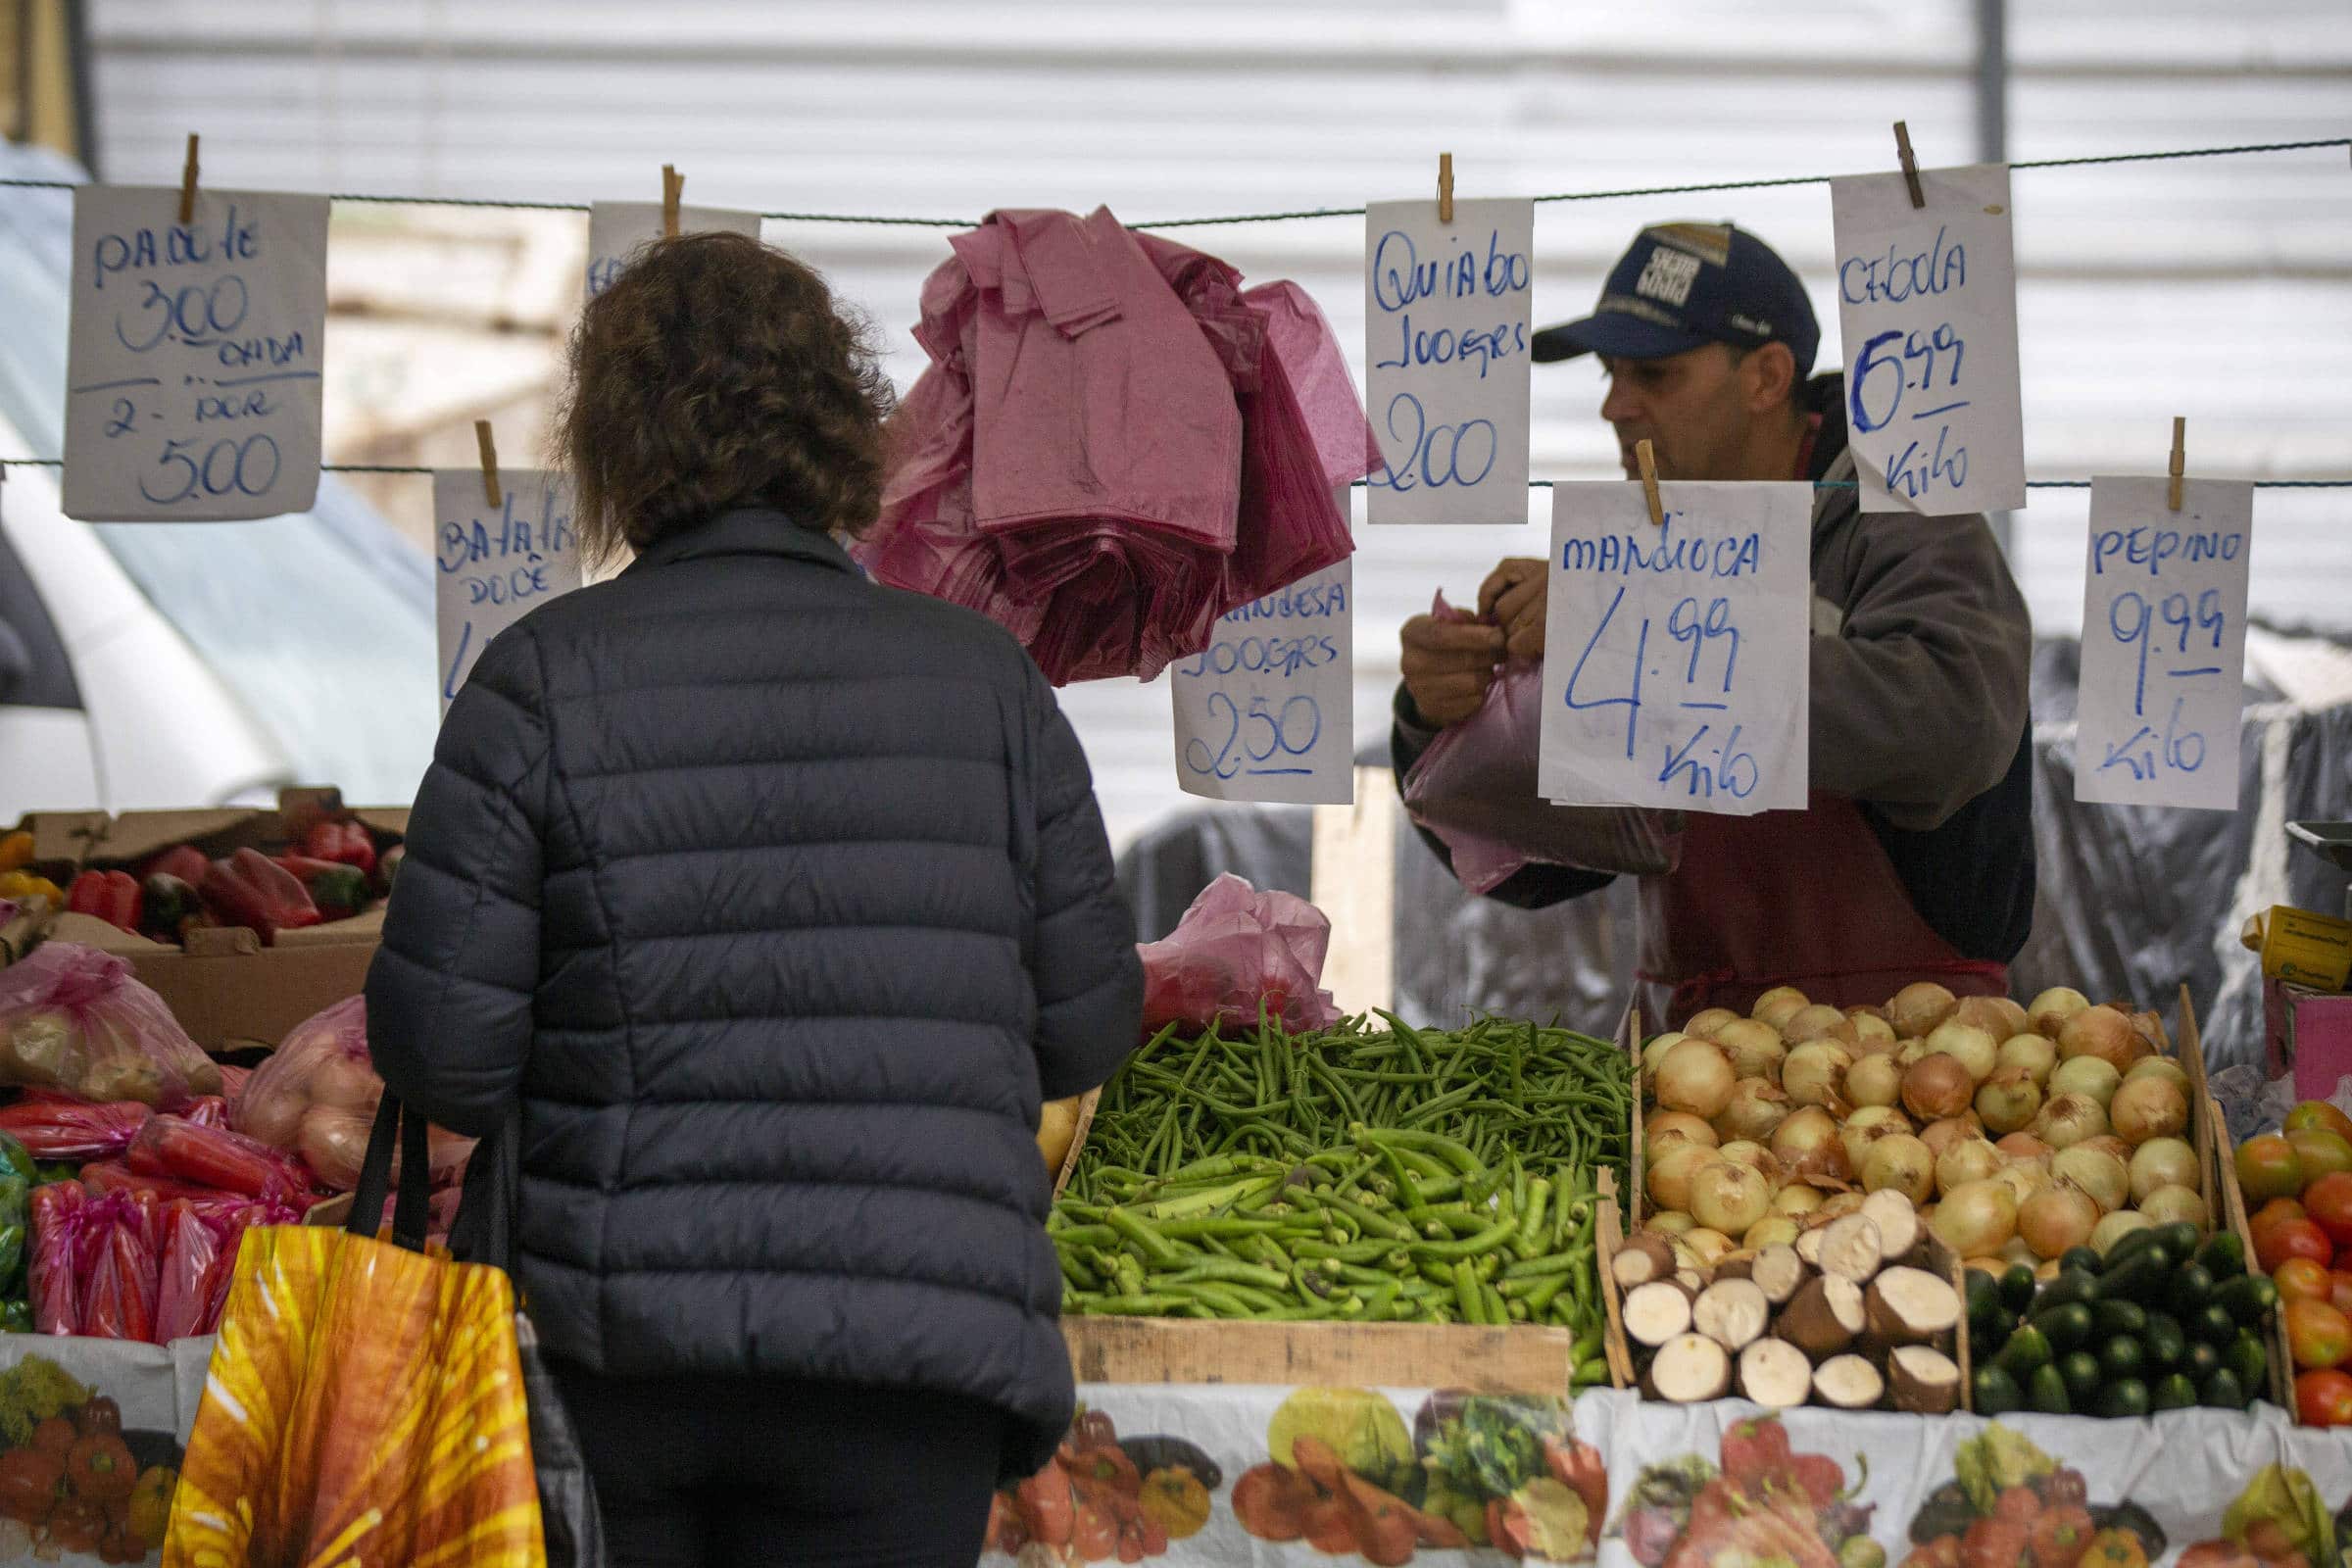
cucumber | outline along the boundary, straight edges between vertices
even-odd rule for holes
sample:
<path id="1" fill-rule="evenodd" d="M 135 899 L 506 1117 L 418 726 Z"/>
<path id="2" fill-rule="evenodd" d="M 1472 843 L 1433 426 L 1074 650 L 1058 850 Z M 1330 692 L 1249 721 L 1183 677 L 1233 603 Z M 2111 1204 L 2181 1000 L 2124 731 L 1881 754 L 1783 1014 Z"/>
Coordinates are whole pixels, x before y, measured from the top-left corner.
<path id="1" fill-rule="evenodd" d="M 2034 1269 L 2021 1263 L 2013 1265 L 1998 1280 L 1998 1292 L 2002 1302 L 2012 1314 L 2023 1316 L 2034 1306 L 2037 1283 Z"/>
<path id="2" fill-rule="evenodd" d="M 2196 1254 L 2196 1262 L 2208 1271 L 2216 1281 L 2226 1281 L 2244 1275 L 2246 1271 L 2244 1245 L 2233 1232 L 2224 1231 L 2214 1236 Z"/>
<path id="3" fill-rule="evenodd" d="M 2213 1300 L 2225 1308 L 2241 1328 L 2260 1329 L 2278 1300 L 2276 1285 L 2271 1280 L 2257 1275 L 2241 1275 L 2223 1284 L 2214 1291 Z"/>
<path id="4" fill-rule="evenodd" d="M 2082 1303 L 2073 1302 L 2038 1311 L 2031 1320 L 2031 1325 L 2045 1337 L 2053 1354 L 2061 1355 L 2083 1347 L 2090 1341 L 2093 1331 L 2093 1308 Z"/>
<path id="5" fill-rule="evenodd" d="M 2119 1299 L 2099 1301 L 2091 1310 L 2096 1333 L 2103 1339 L 2121 1335 L 2136 1337 L 2145 1332 L 2149 1322 L 2149 1312 L 2137 1303 Z"/>
<path id="6" fill-rule="evenodd" d="M 2147 1385 L 2138 1378 L 2126 1376 L 2111 1382 L 2103 1389 L 2095 1408 L 2096 1415 L 2109 1418 L 2137 1418 L 2149 1413 L 2151 1400 Z"/>
<path id="7" fill-rule="evenodd" d="M 2052 1359 L 2049 1342 L 2040 1330 L 2031 1323 L 2016 1330 L 1990 1364 L 2003 1372 L 2017 1385 Z"/>
<path id="8" fill-rule="evenodd" d="M 2204 1240 L 2202 1230 L 2196 1225 L 2185 1220 L 2155 1227 L 2160 1243 L 2175 1259 L 2183 1260 L 2192 1257 Z"/>
<path id="9" fill-rule="evenodd" d="M 2144 1305 L 2163 1303 L 2173 1279 L 2177 1254 L 2161 1245 L 2150 1245 L 2140 1249 L 2121 1265 L 2111 1267 L 2098 1281 L 2100 1299 L 2115 1298 L 2137 1301 Z"/>
<path id="10" fill-rule="evenodd" d="M 2062 1270 L 2058 1276 L 2043 1287 L 2034 1305 L 2034 1310 L 2045 1310 L 2051 1307 L 2077 1302 L 2086 1303 L 2102 1298 L 2106 1293 L 2101 1278 L 2085 1272 Z"/>
<path id="11" fill-rule="evenodd" d="M 2095 1353 L 2085 1350 L 2075 1350 L 2055 1362 L 2076 1408 L 2086 1409 L 2093 1403 L 2107 1377 Z"/>
<path id="12" fill-rule="evenodd" d="M 1965 1277 L 1967 1314 L 1972 1344 L 1984 1346 L 1986 1354 L 1999 1347 L 2015 1324 L 2016 1317 L 2001 1299 L 1998 1284 L 1994 1277 L 1981 1270 L 1969 1270 Z"/>
<path id="13" fill-rule="evenodd" d="M 2025 1391 L 2028 1408 L 2042 1413 L 2065 1415 L 2074 1412 L 2068 1388 L 2057 1366 L 2045 1364 L 2033 1373 Z"/>
<path id="14" fill-rule="evenodd" d="M 2198 1264 L 2191 1262 L 2180 1266 L 2174 1275 L 2166 1298 L 2171 1311 L 2184 1319 L 2193 1315 L 2214 1298 L 2215 1282 L 2210 1272 Z"/>
<path id="15" fill-rule="evenodd" d="M 2230 1368 L 2225 1366 L 2211 1375 L 2199 1389 L 2199 1403 L 2209 1407 L 2243 1411 L 2249 1401 L 2246 1390 Z"/>
<path id="16" fill-rule="evenodd" d="M 2222 1366 L 2231 1372 L 2243 1390 L 2252 1391 L 2264 1388 L 2268 1379 L 2268 1350 L 2260 1337 L 2250 1330 L 2241 1330 L 2232 1340 L 2219 1347 L 2218 1351 Z"/>
<path id="17" fill-rule="evenodd" d="M 2097 1349 L 2102 1367 L 2111 1380 L 2136 1379 L 2146 1368 L 2145 1352 L 2137 1339 L 2120 1336 L 2103 1342 Z"/>
<path id="18" fill-rule="evenodd" d="M 1995 1364 L 1977 1368 L 1973 1382 L 1973 1411 L 1980 1416 L 1998 1416 L 2024 1408 L 2024 1398 L 2016 1380 Z"/>
<path id="19" fill-rule="evenodd" d="M 2194 1383 L 2201 1385 L 2211 1374 L 2225 1364 L 2223 1351 L 2215 1347 L 2198 1342 L 2187 1344 L 2179 1364 L 2180 1371 Z"/>
<path id="20" fill-rule="evenodd" d="M 2183 1319 L 2183 1328 L 2190 1338 L 2223 1347 L 2230 1345 L 2241 1331 L 2236 1321 L 2225 1306 L 2218 1303 L 2210 1303 L 2199 1312 Z"/>
<path id="21" fill-rule="evenodd" d="M 2061 1255 L 2060 1262 L 2061 1270 L 2078 1270 L 2095 1275 L 2100 1270 L 2102 1263 L 2101 1253 L 2086 1246 L 2069 1249 Z"/>
<path id="22" fill-rule="evenodd" d="M 2197 1403 L 2197 1392 L 2187 1376 L 2176 1372 L 2161 1379 L 2150 1389 L 2149 1400 L 2151 1409 L 2157 1411 L 2190 1408 Z"/>
<path id="23" fill-rule="evenodd" d="M 2147 1325 L 2138 1337 L 2149 1368 L 2155 1370 L 2179 1367 L 2185 1360 L 2188 1345 L 2184 1332 L 2179 1321 L 2167 1313 L 2150 1314 Z"/>
<path id="24" fill-rule="evenodd" d="M 2102 1273 L 2110 1272 L 2126 1263 L 2148 1248 L 2160 1244 L 2160 1239 L 2165 1233 L 2165 1227 L 2151 1225 L 2129 1231 L 2108 1249 L 2102 1259 Z"/>

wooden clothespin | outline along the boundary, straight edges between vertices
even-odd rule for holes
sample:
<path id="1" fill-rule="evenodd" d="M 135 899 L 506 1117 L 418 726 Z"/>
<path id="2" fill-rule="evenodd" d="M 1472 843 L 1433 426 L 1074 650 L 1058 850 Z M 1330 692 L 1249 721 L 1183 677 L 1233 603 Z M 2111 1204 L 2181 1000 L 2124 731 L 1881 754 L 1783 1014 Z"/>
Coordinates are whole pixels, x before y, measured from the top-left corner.
<path id="1" fill-rule="evenodd" d="M 1635 451 L 1638 466 L 1651 520 L 1655 525 L 1664 526 L 1665 514 L 1659 490 L 1652 447 L 1648 439 L 1638 441 Z"/>
<path id="2" fill-rule="evenodd" d="M 2169 462 L 2168 506 L 2170 511 L 2177 513 L 2181 510 L 2184 467 L 2184 416 L 2175 416 L 2173 423 L 2172 444 Z"/>
<path id="3" fill-rule="evenodd" d="M 1450 225 L 1453 221 L 1453 175 L 1451 153 L 1441 153 L 1439 163 L 1438 189 L 1438 206 L 1440 222 L 1444 225 Z"/>
<path id="4" fill-rule="evenodd" d="M 1905 122 L 1899 121 L 1892 123 L 1900 167 L 1906 182 L 1911 203 L 1915 209 L 1924 209 L 1926 204 L 1913 150 Z"/>
<path id="5" fill-rule="evenodd" d="M 200 139 L 196 133 L 190 133 L 187 138 L 185 160 L 178 206 L 178 223 L 184 227 L 194 222 L 194 206 L 199 171 L 198 152 Z"/>
<path id="6" fill-rule="evenodd" d="M 498 476 L 498 464 L 490 420 L 478 418 L 474 423 L 487 504 L 493 509 L 503 508 L 503 499 Z"/>
<path id="7" fill-rule="evenodd" d="M 676 237 L 679 232 L 679 211 L 684 177 L 676 172 L 673 166 L 665 164 L 662 168 L 663 194 L 662 199 L 662 230 L 664 237 Z"/>

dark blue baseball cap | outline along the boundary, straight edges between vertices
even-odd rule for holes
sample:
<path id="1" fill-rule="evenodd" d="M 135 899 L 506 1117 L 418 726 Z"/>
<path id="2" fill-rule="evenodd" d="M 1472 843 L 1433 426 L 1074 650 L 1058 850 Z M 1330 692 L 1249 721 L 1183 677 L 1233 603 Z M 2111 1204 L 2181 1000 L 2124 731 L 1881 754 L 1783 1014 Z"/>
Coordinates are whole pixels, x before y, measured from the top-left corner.
<path id="1" fill-rule="evenodd" d="M 1790 349 L 1799 380 L 1810 373 L 1820 343 L 1820 329 L 1804 287 L 1792 270 L 1761 239 L 1729 223 L 1680 222 L 1646 227 L 1611 271 L 1592 316 L 1537 332 L 1530 347 L 1534 361 L 1552 362 L 1592 353 L 1636 360 L 1664 358 L 1716 341 L 1747 349 L 1782 341 Z"/>

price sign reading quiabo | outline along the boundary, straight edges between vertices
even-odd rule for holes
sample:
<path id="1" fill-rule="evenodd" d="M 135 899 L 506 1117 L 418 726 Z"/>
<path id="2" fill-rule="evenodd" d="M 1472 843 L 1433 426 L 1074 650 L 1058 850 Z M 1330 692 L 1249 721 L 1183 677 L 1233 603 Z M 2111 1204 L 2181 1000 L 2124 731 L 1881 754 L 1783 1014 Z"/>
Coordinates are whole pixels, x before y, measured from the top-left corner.
<path id="1" fill-rule="evenodd" d="M 2092 481 L 2076 747 L 2076 797 L 2082 802 L 2235 809 L 2240 792 L 2239 746 L 2253 490 L 2249 482 L 2183 480 L 2181 511 L 2168 510 L 2166 478 L 2099 478 Z"/>
<path id="2" fill-rule="evenodd" d="M 586 298 L 593 300 L 616 279 L 639 248 L 663 236 L 663 208 L 659 202 L 599 202 L 591 205 Z M 680 234 L 715 231 L 732 232 L 759 239 L 761 219 L 754 212 L 683 205 L 679 210 Z"/>
<path id="3" fill-rule="evenodd" d="M 201 189 L 194 193 L 191 222 L 176 223 L 181 192 L 172 187 L 82 187 L 75 192 L 62 498 L 66 514 L 90 521 L 243 521 L 306 511 L 316 501 L 320 464 L 321 385 L 328 201 L 318 197 Z"/>
<path id="4" fill-rule="evenodd" d="M 1206 652 L 1172 666 L 1176 767 L 1180 786 L 1189 793 L 1216 800 L 1316 805 L 1352 804 L 1353 779 L 1351 563 L 1345 561 L 1221 616 Z"/>
<path id="5" fill-rule="evenodd" d="M 1632 806 L 1742 815 L 1808 804 L 1810 485 L 1798 483 L 1664 482 L 1659 487 L 1667 521 L 1653 525 L 1640 485 L 1596 482 L 1554 486 L 1538 789 L 1546 800 L 1565 805 Z"/>
<path id="6" fill-rule="evenodd" d="M 501 507 L 489 508 L 481 469 L 437 470 L 433 476 L 436 564 L 436 611 L 442 706 L 445 713 L 488 641 L 542 603 L 582 584 L 582 566 L 567 489 L 557 474 L 535 470 L 500 473 Z"/>
<path id="7" fill-rule="evenodd" d="M 1919 172 L 1926 207 L 1914 208 L 1900 172 L 1832 179 L 1841 339 L 1844 346 L 1846 413 L 1864 510 L 1948 515 L 2026 506 L 2009 170 L 1997 165 Z"/>
<path id="8" fill-rule="evenodd" d="M 1366 217 L 1366 300 L 1369 405 L 1386 467 L 1370 477 L 1367 517 L 1371 523 L 1523 523 L 1527 520 L 1533 203 L 1524 199 L 1456 201 L 1452 224 L 1442 224 L 1435 202 L 1372 203 Z"/>

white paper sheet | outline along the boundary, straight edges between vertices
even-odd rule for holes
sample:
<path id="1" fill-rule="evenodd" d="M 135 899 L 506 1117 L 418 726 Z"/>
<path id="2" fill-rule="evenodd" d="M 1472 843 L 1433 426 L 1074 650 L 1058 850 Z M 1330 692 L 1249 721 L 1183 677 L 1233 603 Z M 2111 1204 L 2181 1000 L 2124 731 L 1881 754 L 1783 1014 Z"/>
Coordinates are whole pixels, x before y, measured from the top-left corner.
<path id="1" fill-rule="evenodd" d="M 1848 427 L 1865 510 L 1901 510 L 1938 516 L 2026 506 L 2009 170 L 2004 165 L 1920 172 L 1927 206 L 1914 210 L 1899 172 L 1831 180 Z"/>
<path id="2" fill-rule="evenodd" d="M 2166 478 L 2099 478 L 2092 480 L 2076 746 L 2076 798 L 2085 802 L 2236 809 L 2240 773 L 2238 761 L 2253 490 L 2247 481 L 2185 480 L 2180 513 L 2168 510 Z"/>
<path id="3" fill-rule="evenodd" d="M 179 225 L 176 187 L 87 187 L 75 191 L 62 497 L 66 514 L 90 521 L 216 521 L 269 517 L 310 509 L 318 487 L 327 199 L 199 188 L 190 224 Z"/>
<path id="4" fill-rule="evenodd" d="M 1387 467 L 1369 479 L 1368 520 L 1374 523 L 1524 523 L 1527 517 L 1533 203 L 1523 199 L 1457 201 L 1452 225 L 1441 225 L 1435 200 L 1371 204 L 1366 217 L 1366 292 L 1368 406 Z"/>
<path id="5" fill-rule="evenodd" d="M 1538 789 L 1560 804 L 1666 808 L 1737 815 L 1807 805 L 1811 486 L 1799 483 L 1661 482 L 1665 526 L 1651 523 L 1642 486 L 1634 482 L 1594 482 L 1554 486 Z"/>
<path id="6" fill-rule="evenodd" d="M 1207 651 L 1171 667 L 1175 763 L 1179 784 L 1188 793 L 1212 799 L 1289 804 L 1350 804 L 1353 798 L 1352 650 L 1352 563 L 1346 561 L 1222 616 Z"/>
<path id="7" fill-rule="evenodd" d="M 588 260 L 585 281 L 587 299 L 594 299 L 620 274 L 632 254 L 640 247 L 662 236 L 662 208 L 659 202 L 599 202 L 591 205 Z M 759 239 L 761 220 L 757 213 L 681 204 L 679 211 L 680 233 L 728 231 Z"/>
<path id="8" fill-rule="evenodd" d="M 539 470 L 500 471 L 502 506 L 490 508 L 479 468 L 437 470 L 433 476 L 440 693 L 444 713 L 491 638 L 543 603 L 581 584 L 582 566 L 567 489 L 559 475 Z"/>

